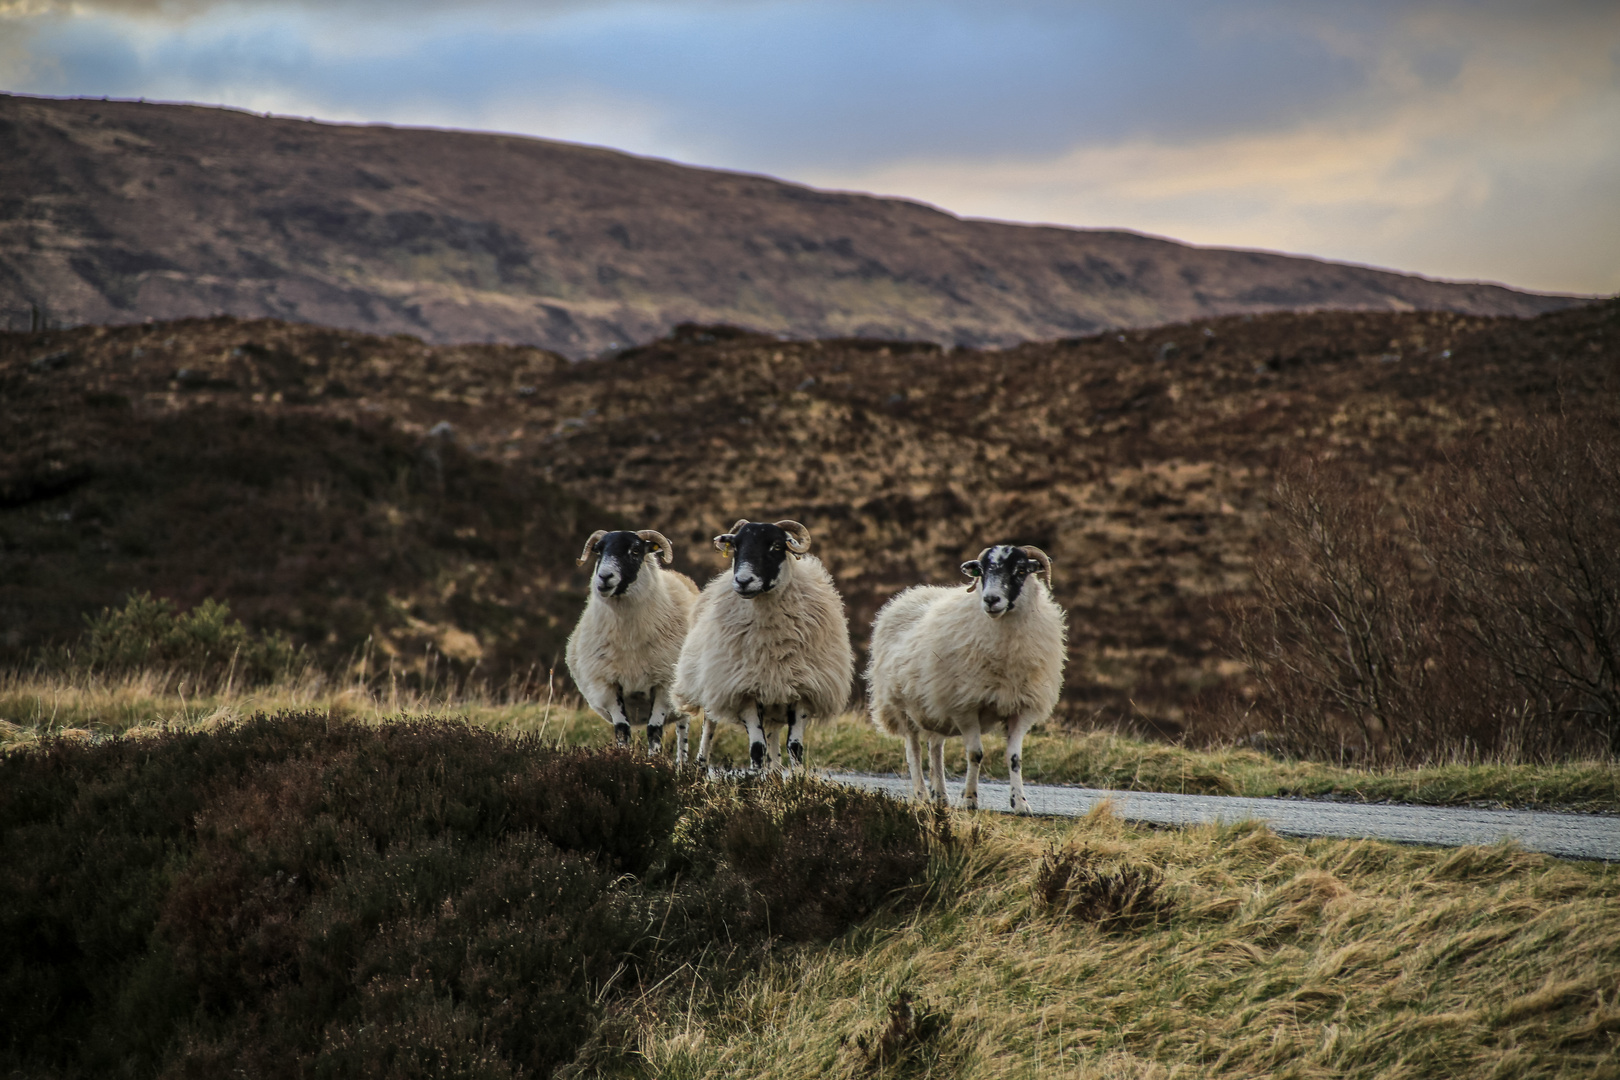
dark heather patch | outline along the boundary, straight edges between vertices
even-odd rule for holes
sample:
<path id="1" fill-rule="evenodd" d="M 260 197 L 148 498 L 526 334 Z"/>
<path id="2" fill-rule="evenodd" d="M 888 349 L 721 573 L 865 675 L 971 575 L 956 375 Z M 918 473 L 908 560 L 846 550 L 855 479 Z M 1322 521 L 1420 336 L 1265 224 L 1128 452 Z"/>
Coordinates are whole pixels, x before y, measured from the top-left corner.
<path id="1" fill-rule="evenodd" d="M 788 535 L 784 529 L 769 523 L 748 523 L 732 535 L 734 585 L 744 586 L 740 591 L 745 595 L 758 595 L 773 588 L 780 578 L 782 566 L 790 554 L 787 547 Z"/>
<path id="2" fill-rule="evenodd" d="M 616 561 L 620 579 L 612 595 L 621 596 L 637 578 L 643 562 L 651 546 L 633 531 L 615 531 L 607 534 L 599 543 L 597 549 L 598 560 L 595 573 L 600 575 L 603 561 L 611 558 Z"/>

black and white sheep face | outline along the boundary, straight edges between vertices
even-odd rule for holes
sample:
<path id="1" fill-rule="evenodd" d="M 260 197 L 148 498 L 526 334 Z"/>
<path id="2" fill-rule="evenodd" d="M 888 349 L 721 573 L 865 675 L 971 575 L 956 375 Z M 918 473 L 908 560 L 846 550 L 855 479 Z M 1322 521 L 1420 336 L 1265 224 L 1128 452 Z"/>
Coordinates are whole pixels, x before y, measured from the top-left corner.
<path id="1" fill-rule="evenodd" d="M 1025 548 L 1009 545 L 999 545 L 987 549 L 976 559 L 962 564 L 963 573 L 976 579 L 976 586 L 980 592 L 982 609 L 992 618 L 999 618 L 1013 610 L 1019 599 L 1028 575 L 1043 571 L 1043 565 L 1030 555 Z"/>
<path id="2" fill-rule="evenodd" d="M 735 531 L 716 538 L 716 545 L 731 555 L 733 560 L 733 590 L 745 599 L 754 599 L 780 585 L 791 572 L 791 564 L 788 531 L 776 525 L 764 523 L 747 523 Z"/>
<path id="3" fill-rule="evenodd" d="M 656 547 L 633 531 L 616 531 L 607 533 L 595 544 L 596 561 L 593 586 L 602 597 L 621 597 L 636 582 L 646 558 Z"/>

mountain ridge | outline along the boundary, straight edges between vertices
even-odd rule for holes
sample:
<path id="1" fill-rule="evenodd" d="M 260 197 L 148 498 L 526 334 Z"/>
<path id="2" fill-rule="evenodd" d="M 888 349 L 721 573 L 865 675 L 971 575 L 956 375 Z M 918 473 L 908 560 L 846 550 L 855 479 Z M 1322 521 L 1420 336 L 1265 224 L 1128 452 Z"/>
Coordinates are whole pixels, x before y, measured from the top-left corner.
<path id="1" fill-rule="evenodd" d="M 25 329 L 37 315 L 64 326 L 227 315 L 282 318 L 372 333 L 408 333 L 433 343 L 484 342 L 537 345 L 576 358 L 659 338 L 680 322 L 728 323 L 795 338 L 862 336 L 991 347 L 1210 317 L 1300 309 L 1443 310 L 1476 315 L 1532 315 L 1584 303 L 1587 298 L 1531 293 L 1487 283 L 1458 283 L 1269 252 L 1197 247 L 1123 230 L 1087 230 L 961 218 L 915 200 L 820 190 L 759 175 L 698 168 L 612 150 L 512 135 L 279 118 L 215 107 L 0 95 L 0 324 Z"/>

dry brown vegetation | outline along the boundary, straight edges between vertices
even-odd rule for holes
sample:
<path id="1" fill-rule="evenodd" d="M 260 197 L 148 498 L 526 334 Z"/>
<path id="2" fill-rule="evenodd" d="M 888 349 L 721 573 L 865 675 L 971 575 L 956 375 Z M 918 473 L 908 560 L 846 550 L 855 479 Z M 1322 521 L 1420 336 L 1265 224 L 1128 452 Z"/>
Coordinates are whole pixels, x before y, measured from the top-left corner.
<path id="1" fill-rule="evenodd" d="M 1392 496 L 1420 490 L 1447 456 L 1488 443 L 1507 420 L 1562 405 L 1574 416 L 1611 398 L 1620 351 L 1620 304 L 1609 302 L 1529 320 L 1335 313 L 1236 318 L 986 352 L 859 340 L 787 342 L 723 328 L 692 328 L 605 361 L 574 365 L 537 350 L 484 346 L 444 348 L 281 323 L 216 320 L 0 336 L 0 383 L 10 437 L 0 453 L 0 537 L 7 555 L 0 592 L 12 662 L 46 639 L 71 640 L 81 616 L 141 588 L 191 604 L 213 595 L 254 628 L 284 631 L 334 664 L 393 651 L 396 670 L 477 672 L 499 684 L 534 664 L 540 686 L 578 602 L 568 567 L 581 531 L 622 520 L 672 536 L 682 568 L 701 578 L 720 566 L 706 542 L 738 516 L 805 520 L 845 593 L 858 646 L 877 607 L 896 589 L 920 580 L 955 582 L 957 563 L 996 539 L 1038 543 L 1055 557 L 1057 594 L 1072 615 L 1066 714 L 1177 734 L 1243 682 L 1212 599 L 1249 591 L 1252 544 L 1263 533 L 1277 467 L 1315 455 L 1335 461 Z"/>
<path id="2" fill-rule="evenodd" d="M 1249 718 L 1275 747 L 1316 759 L 1414 763 L 1438 761 L 1547 759 L 1620 753 L 1620 416 L 1600 407 L 1572 416 L 1536 416 L 1511 422 L 1487 447 L 1463 446 L 1400 497 L 1372 486 L 1341 463 L 1308 462 L 1286 469 L 1274 492 L 1271 530 L 1259 544 L 1255 594 L 1230 604 L 1241 649 L 1260 686 Z"/>

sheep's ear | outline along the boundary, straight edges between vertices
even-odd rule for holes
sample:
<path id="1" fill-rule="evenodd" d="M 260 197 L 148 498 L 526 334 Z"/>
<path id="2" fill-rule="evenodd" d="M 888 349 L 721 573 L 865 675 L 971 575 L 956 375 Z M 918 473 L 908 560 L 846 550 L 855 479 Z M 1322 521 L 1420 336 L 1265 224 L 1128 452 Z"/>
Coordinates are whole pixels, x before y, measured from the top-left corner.
<path id="1" fill-rule="evenodd" d="M 609 534 L 604 530 L 596 530 L 588 539 L 580 556 L 576 561 L 576 565 L 582 565 L 595 555 L 602 539 Z"/>
<path id="2" fill-rule="evenodd" d="M 672 565 L 675 556 L 672 543 L 662 534 L 654 530 L 642 530 L 637 533 L 638 537 L 652 545 L 657 549 L 664 565 Z"/>
<path id="3" fill-rule="evenodd" d="M 725 554 L 728 558 L 732 555 L 736 538 L 735 532 L 724 534 L 714 537 L 713 542 L 715 548 Z"/>
<path id="4" fill-rule="evenodd" d="M 977 560 L 961 563 L 961 572 L 973 580 L 968 587 L 969 592 L 973 591 L 977 586 L 983 572 L 981 563 Z"/>
<path id="5" fill-rule="evenodd" d="M 1051 580 L 1052 563 L 1049 556 L 1042 550 L 1034 546 L 1026 545 L 1021 548 L 1026 556 L 1038 563 L 1040 567 L 1039 573 L 1044 574 L 1049 584 Z"/>

